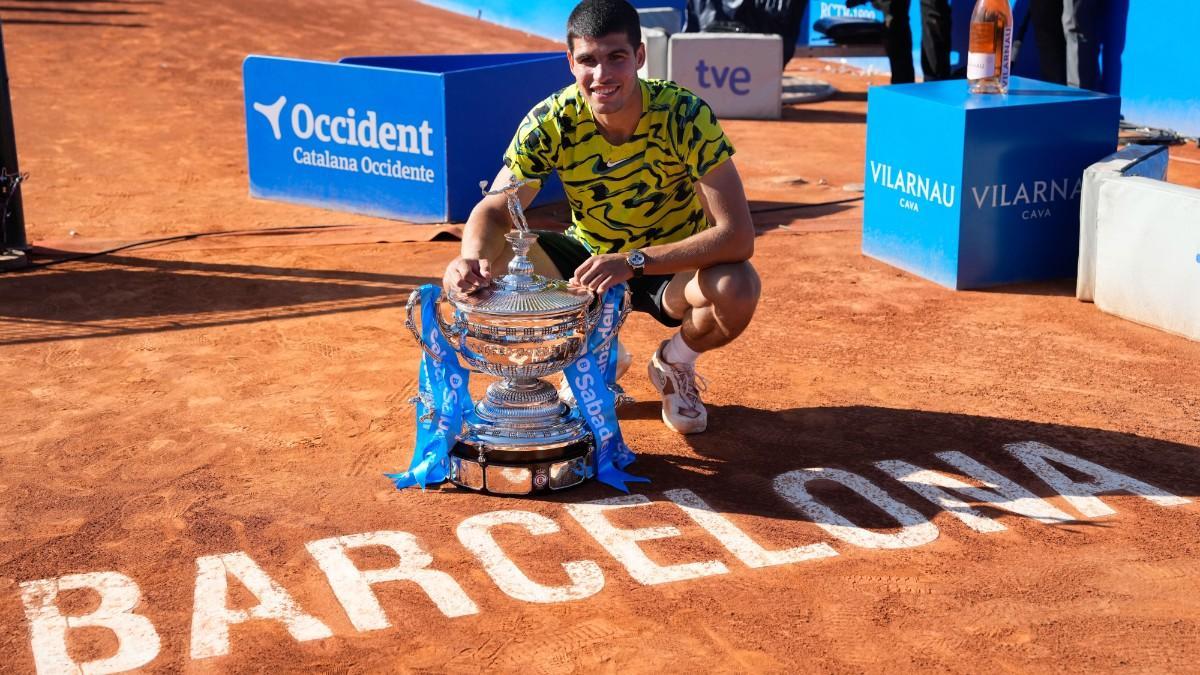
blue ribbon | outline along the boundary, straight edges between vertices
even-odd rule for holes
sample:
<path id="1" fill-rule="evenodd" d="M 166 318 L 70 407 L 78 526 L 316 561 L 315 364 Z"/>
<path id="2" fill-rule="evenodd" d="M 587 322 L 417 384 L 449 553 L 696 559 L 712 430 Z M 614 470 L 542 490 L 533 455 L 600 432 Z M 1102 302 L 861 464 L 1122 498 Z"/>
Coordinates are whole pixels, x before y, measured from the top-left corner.
<path id="1" fill-rule="evenodd" d="M 566 367 L 565 371 L 576 400 L 579 412 L 592 431 L 596 447 L 595 455 L 596 477 L 602 482 L 627 493 L 626 483 L 650 481 L 630 474 L 621 471 L 635 460 L 634 454 L 624 442 L 615 412 L 615 364 L 617 352 L 611 340 L 599 354 L 596 349 L 616 328 L 616 322 L 625 293 L 625 285 L 620 285 L 606 291 L 598 324 L 588 338 L 588 350 Z"/>
<path id="2" fill-rule="evenodd" d="M 437 320 L 437 300 L 442 290 L 437 285 L 428 284 L 419 288 L 420 328 L 423 343 L 440 358 L 435 358 L 423 350 L 419 373 L 419 395 L 416 407 L 417 433 L 414 453 L 408 471 L 386 475 L 399 488 L 440 484 L 449 478 L 449 453 L 453 448 L 461 431 L 464 415 L 474 406 L 468 388 L 470 372 L 459 363 L 456 353 L 439 328 Z"/>

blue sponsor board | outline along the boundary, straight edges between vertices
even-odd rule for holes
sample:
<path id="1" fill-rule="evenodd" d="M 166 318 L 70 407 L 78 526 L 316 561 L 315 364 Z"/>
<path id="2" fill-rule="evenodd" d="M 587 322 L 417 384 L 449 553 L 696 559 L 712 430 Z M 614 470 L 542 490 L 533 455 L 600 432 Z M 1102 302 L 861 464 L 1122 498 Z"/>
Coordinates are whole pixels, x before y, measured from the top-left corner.
<path id="1" fill-rule="evenodd" d="M 807 14 L 802 19 L 797 43 L 802 45 L 815 46 L 828 46 L 836 44 L 826 36 L 816 31 L 811 27 L 819 20 L 829 18 L 851 18 L 878 21 L 882 22 L 884 18 L 884 13 L 869 4 L 852 7 L 847 7 L 845 0 L 807 0 Z M 916 17 L 915 21 L 919 23 L 919 11 L 915 11 Z M 915 44 L 919 45 L 919 33 L 914 33 L 918 40 Z"/>
<path id="2" fill-rule="evenodd" d="M 1120 101 L 1117 97 L 1014 77 L 1008 95 L 971 95 L 962 80 L 872 88 L 869 92 L 863 253 L 951 288 L 962 289 L 1074 276 L 1077 265 L 1079 229 L 1079 198 L 1083 172 L 1088 166 L 1112 153 L 1116 147 Z"/>
<path id="3" fill-rule="evenodd" d="M 572 81 L 564 53 L 354 57 L 333 63 L 250 55 L 243 66 L 250 189 L 252 196 L 418 222 L 464 221 L 480 197 L 479 181 L 491 181 L 502 164 L 503 153 L 523 116 L 541 99 Z M 555 179 L 542 188 L 538 203 L 563 198 L 561 187 Z"/>

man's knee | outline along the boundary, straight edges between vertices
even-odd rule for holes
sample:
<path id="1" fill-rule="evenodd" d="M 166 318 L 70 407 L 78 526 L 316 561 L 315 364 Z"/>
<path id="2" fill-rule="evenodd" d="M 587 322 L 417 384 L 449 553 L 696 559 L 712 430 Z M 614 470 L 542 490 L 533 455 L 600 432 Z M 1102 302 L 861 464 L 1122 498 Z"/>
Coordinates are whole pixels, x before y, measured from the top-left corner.
<path id="1" fill-rule="evenodd" d="M 740 310 L 752 313 L 761 294 L 761 282 L 753 266 L 748 262 L 719 265 L 701 270 L 697 274 L 695 280 L 702 295 L 714 305 Z"/>

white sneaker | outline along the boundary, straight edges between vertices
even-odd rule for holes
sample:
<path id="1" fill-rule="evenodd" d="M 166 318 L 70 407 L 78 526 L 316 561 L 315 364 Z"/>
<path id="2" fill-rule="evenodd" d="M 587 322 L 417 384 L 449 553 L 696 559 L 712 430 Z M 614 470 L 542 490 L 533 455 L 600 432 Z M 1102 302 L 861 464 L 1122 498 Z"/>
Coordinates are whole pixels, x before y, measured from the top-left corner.
<path id="1" fill-rule="evenodd" d="M 616 379 L 620 379 L 631 366 L 633 359 L 632 355 L 618 339 L 617 343 Z M 576 405 L 574 395 L 564 372 L 558 390 L 559 400 L 572 406 Z M 616 403 L 618 407 L 633 400 L 617 385 L 618 392 Z"/>
<path id="2" fill-rule="evenodd" d="M 692 434 L 704 432 L 707 426 L 707 412 L 700 398 L 700 392 L 707 389 L 707 381 L 696 373 L 693 364 L 671 364 L 664 360 L 662 351 L 666 344 L 665 340 L 652 356 L 648 366 L 648 374 L 651 382 L 662 396 L 662 419 L 667 427 L 681 434 Z"/>

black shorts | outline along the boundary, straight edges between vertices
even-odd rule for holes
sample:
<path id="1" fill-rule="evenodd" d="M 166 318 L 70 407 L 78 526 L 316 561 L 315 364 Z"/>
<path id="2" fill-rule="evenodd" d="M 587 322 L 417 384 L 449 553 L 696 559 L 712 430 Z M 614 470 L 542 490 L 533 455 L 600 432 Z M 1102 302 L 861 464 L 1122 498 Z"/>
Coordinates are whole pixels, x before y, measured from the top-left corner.
<path id="1" fill-rule="evenodd" d="M 663 294 L 674 275 L 647 275 L 630 279 L 629 284 L 632 296 L 632 310 L 652 315 L 659 323 L 669 327 L 679 327 L 683 320 L 671 317 L 665 310 L 663 303 Z M 562 233 L 543 231 L 537 231 L 539 244 L 557 268 L 562 278 L 568 279 L 572 277 L 576 269 L 592 255 L 582 243 Z"/>

